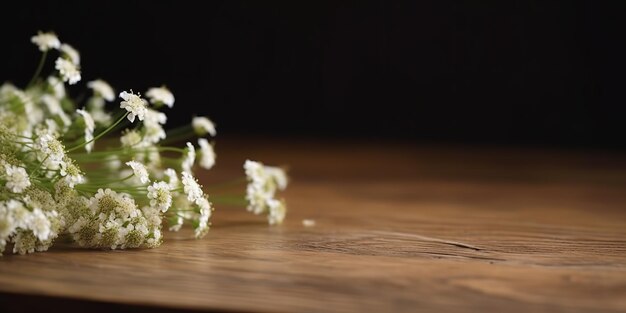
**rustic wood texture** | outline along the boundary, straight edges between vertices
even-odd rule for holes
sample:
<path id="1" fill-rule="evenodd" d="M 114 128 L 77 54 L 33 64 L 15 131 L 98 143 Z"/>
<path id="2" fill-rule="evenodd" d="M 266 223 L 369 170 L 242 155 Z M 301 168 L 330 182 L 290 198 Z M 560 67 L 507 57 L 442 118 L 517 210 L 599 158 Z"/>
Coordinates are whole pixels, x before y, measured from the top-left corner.
<path id="1" fill-rule="evenodd" d="M 285 225 L 270 228 L 262 217 L 247 214 L 242 207 L 222 207 L 215 211 L 212 230 L 204 240 L 191 240 L 189 232 L 167 235 L 163 246 L 154 250 L 92 251 L 60 246 L 48 252 L 24 256 L 6 255 L 0 259 L 0 292 L 5 292 L 5 305 L 10 304 L 10 295 L 46 296 L 129 305 L 149 305 L 154 307 L 261 312 L 412 312 L 422 310 L 436 311 L 517 312 L 570 311 L 575 312 L 626 311 L 626 155 L 593 152 L 454 147 L 425 147 L 394 144 L 342 143 L 313 144 L 304 142 L 259 140 L 251 142 L 223 139 L 217 144 L 219 167 L 202 178 L 205 185 L 239 173 L 244 156 L 291 167 L 292 183 L 285 194 L 290 209 Z M 303 227 L 302 219 L 315 219 L 315 227 Z M 60 303 L 71 307 L 71 301 Z"/>

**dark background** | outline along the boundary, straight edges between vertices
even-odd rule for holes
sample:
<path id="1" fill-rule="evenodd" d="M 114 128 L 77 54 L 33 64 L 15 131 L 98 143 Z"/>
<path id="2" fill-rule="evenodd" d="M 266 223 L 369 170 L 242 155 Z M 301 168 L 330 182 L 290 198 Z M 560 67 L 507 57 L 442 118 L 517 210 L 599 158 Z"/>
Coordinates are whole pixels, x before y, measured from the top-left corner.
<path id="1" fill-rule="evenodd" d="M 0 80 L 10 80 L 23 86 L 35 69 L 39 53 L 29 38 L 39 30 L 54 30 L 62 40 L 81 50 L 83 81 L 71 92 L 79 94 L 86 81 L 102 77 L 118 90 L 145 91 L 147 87 L 165 84 L 176 94 L 175 109 L 169 113 L 171 124 L 186 122 L 193 113 L 210 116 L 218 125 L 219 134 L 246 134 L 434 142 L 488 143 L 621 149 L 626 148 L 625 41 L 626 12 L 621 1 L 598 3 L 600 1 L 430 1 L 209 1 L 202 4 L 198 1 L 15 1 L 5 4 L 0 24 L 4 36 L 0 53 Z"/>

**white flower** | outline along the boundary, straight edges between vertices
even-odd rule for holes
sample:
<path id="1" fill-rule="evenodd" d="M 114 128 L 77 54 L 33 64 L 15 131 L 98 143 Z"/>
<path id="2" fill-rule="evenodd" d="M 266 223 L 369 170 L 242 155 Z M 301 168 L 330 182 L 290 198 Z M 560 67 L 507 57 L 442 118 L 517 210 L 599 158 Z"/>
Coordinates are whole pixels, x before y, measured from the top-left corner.
<path id="1" fill-rule="evenodd" d="M 77 109 L 77 111 L 76 112 L 82 116 L 84 120 L 86 129 L 92 132 L 95 130 L 95 122 L 89 112 L 86 111 L 82 109 Z"/>
<path id="2" fill-rule="evenodd" d="M 214 123 L 212 121 L 205 117 L 194 117 L 192 120 L 192 126 L 194 130 L 197 135 L 202 136 L 208 133 L 212 136 L 216 136 L 216 131 Z"/>
<path id="3" fill-rule="evenodd" d="M 27 229 L 32 220 L 32 216 L 29 210 L 25 208 L 22 203 L 13 199 L 6 202 L 6 207 L 11 213 L 14 219 L 15 227 L 20 228 Z"/>
<path id="4" fill-rule="evenodd" d="M 302 221 L 302 225 L 305 227 L 314 227 L 316 225 L 316 221 L 312 219 L 303 219 Z"/>
<path id="5" fill-rule="evenodd" d="M 44 241 L 48 239 L 51 233 L 51 224 L 49 220 L 44 213 L 40 208 L 35 208 L 31 214 L 31 222 L 28 227 L 33 231 L 33 233 L 39 240 Z"/>
<path id="6" fill-rule="evenodd" d="M 70 45 L 65 43 L 61 44 L 61 45 L 59 50 L 66 56 L 69 58 L 71 62 L 78 66 L 80 63 L 80 55 L 78 51 Z"/>
<path id="7" fill-rule="evenodd" d="M 81 75 L 80 71 L 75 64 L 68 60 L 60 57 L 55 61 L 55 69 L 57 69 L 61 75 L 63 81 L 67 82 L 71 85 L 75 84 L 81 80 Z"/>
<path id="8" fill-rule="evenodd" d="M 192 171 L 193 163 L 194 165 L 196 155 L 194 146 L 189 142 L 186 143 L 187 147 L 187 152 L 183 160 L 181 165 L 183 172 L 190 172 Z"/>
<path id="9" fill-rule="evenodd" d="M 163 104 L 171 108 L 173 105 L 175 100 L 173 95 L 170 90 L 163 86 L 161 87 L 155 87 L 151 88 L 146 92 L 146 96 L 150 98 L 150 102 L 157 105 L 161 105 Z"/>
<path id="10" fill-rule="evenodd" d="M 27 188 L 31 185 L 29 177 L 25 169 L 21 167 L 5 164 L 6 186 L 7 189 L 14 193 L 21 193 Z"/>
<path id="11" fill-rule="evenodd" d="M 95 143 L 96 142 L 92 141 L 94 138 L 93 134 L 95 129 L 95 122 L 93 118 L 90 113 L 84 110 L 78 109 L 77 108 L 77 113 L 81 115 L 83 118 L 85 125 L 85 133 L 84 138 L 87 143 L 85 146 L 86 151 L 90 152 L 92 150 Z"/>
<path id="12" fill-rule="evenodd" d="M 175 170 L 170 168 L 169 168 L 164 171 L 164 173 L 168 179 L 168 183 L 171 189 L 175 189 L 178 187 L 179 183 L 178 177 Z"/>
<path id="13" fill-rule="evenodd" d="M 264 170 L 267 175 L 269 179 L 272 179 L 278 188 L 278 189 L 283 190 L 287 187 L 288 183 L 288 179 L 286 174 L 284 170 L 282 168 L 269 166 L 264 166 Z"/>
<path id="14" fill-rule="evenodd" d="M 109 213 L 110 210 L 120 214 L 124 218 L 137 216 L 136 207 L 133 200 L 127 196 L 118 193 L 108 188 L 104 189 L 100 188 L 94 196 L 89 199 L 89 208 L 94 215 L 103 211 Z"/>
<path id="15" fill-rule="evenodd" d="M 283 221 L 285 217 L 286 213 L 286 207 L 283 202 L 275 199 L 270 199 L 266 201 L 269 209 L 268 220 L 268 221 L 270 225 L 281 224 Z"/>
<path id="16" fill-rule="evenodd" d="M 59 100 L 65 97 L 66 93 L 65 92 L 65 87 L 61 80 L 60 80 L 55 76 L 49 76 L 47 80 L 50 87 L 55 98 L 59 99 Z"/>
<path id="17" fill-rule="evenodd" d="M 0 202 L 0 240 L 3 240 L 9 237 L 17 227 L 17 225 L 13 216 L 13 212 L 5 202 Z M 1 254 L 2 249 L 0 249 Z"/>
<path id="18" fill-rule="evenodd" d="M 204 237 L 209 229 L 208 224 L 208 220 L 204 218 L 201 215 L 201 217 L 198 221 L 198 225 L 194 230 L 194 234 L 196 239 L 200 239 Z"/>
<path id="19" fill-rule="evenodd" d="M 61 120 L 66 127 L 72 124 L 70 119 L 62 108 L 59 99 L 55 97 L 48 94 L 41 95 L 41 100 L 46 106 L 48 110 L 51 115 L 57 115 Z"/>
<path id="20" fill-rule="evenodd" d="M 64 179 L 64 180 L 71 189 L 77 184 L 82 184 L 85 180 L 79 167 L 72 162 L 65 162 L 61 164 L 61 169 L 59 173 Z"/>
<path id="21" fill-rule="evenodd" d="M 198 183 L 196 179 L 188 172 L 182 172 L 182 180 L 184 193 L 187 195 L 187 200 L 191 202 L 195 202 L 202 198 L 203 194 L 201 187 Z"/>
<path id="22" fill-rule="evenodd" d="M 40 51 L 44 52 L 49 50 L 53 48 L 55 49 L 59 49 L 61 44 L 58 38 L 55 34 L 50 32 L 48 33 L 44 33 L 40 31 L 37 35 L 31 37 L 31 42 L 37 45 Z"/>
<path id="23" fill-rule="evenodd" d="M 120 137 L 120 141 L 123 147 L 132 147 L 142 142 L 142 137 L 140 133 L 138 131 L 134 130 L 128 130 Z"/>
<path id="24" fill-rule="evenodd" d="M 35 140 L 33 144 L 34 150 L 43 153 L 42 160 L 45 159 L 53 163 L 58 163 L 62 162 L 65 156 L 65 152 L 64 147 L 58 139 L 47 133 L 41 133 Z"/>
<path id="25" fill-rule="evenodd" d="M 244 164 L 244 169 L 248 180 L 257 183 L 263 183 L 264 179 L 265 179 L 263 170 L 263 166 L 264 165 L 259 162 L 248 160 L 246 160 Z"/>
<path id="26" fill-rule="evenodd" d="M 264 166 L 262 163 L 247 160 L 244 165 L 247 178 L 249 182 L 246 191 L 246 199 L 248 202 L 247 210 L 257 214 L 268 212 L 268 220 L 271 225 L 281 223 L 285 216 L 286 212 L 286 207 L 284 202 L 273 199 L 277 189 L 284 189 L 287 184 L 287 177 L 283 170 L 277 167 Z"/>
<path id="27" fill-rule="evenodd" d="M 92 89 L 95 94 L 98 95 L 107 101 L 113 101 L 115 98 L 115 93 L 113 89 L 106 81 L 100 79 L 96 79 L 98 80 L 91 81 L 87 83 L 87 86 Z"/>
<path id="28" fill-rule="evenodd" d="M 59 125 L 52 119 L 47 119 L 43 122 L 45 123 L 45 127 L 41 127 L 47 129 L 49 133 L 53 134 L 57 134 L 59 131 L 58 127 Z"/>
<path id="29" fill-rule="evenodd" d="M 204 237 L 209 229 L 208 221 L 211 216 L 212 210 L 211 203 L 204 197 L 199 198 L 195 201 L 200 210 L 200 214 L 198 218 L 198 224 L 194 231 L 195 237 L 199 239 L 200 238 Z"/>
<path id="30" fill-rule="evenodd" d="M 144 124 L 144 135 L 143 140 L 148 143 L 156 144 L 157 143 L 161 140 L 166 138 L 166 133 L 162 126 L 158 124 L 148 123 L 150 124 Z"/>
<path id="31" fill-rule="evenodd" d="M 147 110 L 147 104 L 146 100 L 137 95 L 123 91 L 119 96 L 124 100 L 120 104 L 120 108 L 126 109 L 129 113 L 127 117 L 130 122 L 134 122 L 136 115 L 140 121 L 143 121 Z"/>
<path id="32" fill-rule="evenodd" d="M 46 106 L 48 110 L 51 115 L 55 115 L 63 113 L 63 110 L 60 103 L 59 99 L 53 96 L 48 94 L 45 94 L 41 96 L 41 102 L 46 105 Z"/>
<path id="33" fill-rule="evenodd" d="M 204 138 L 201 138 L 197 140 L 200 147 L 200 153 L 201 157 L 199 162 L 200 166 L 206 169 L 209 169 L 213 167 L 215 163 L 216 156 L 212 145 Z"/>
<path id="34" fill-rule="evenodd" d="M 244 164 L 245 173 L 249 182 L 246 189 L 246 199 L 248 202 L 247 210 L 251 211 L 255 214 L 260 214 L 267 210 L 267 200 L 273 198 L 273 193 L 268 192 L 265 187 L 266 183 L 266 177 L 261 163 L 253 161 L 247 160 Z"/>
<path id="35" fill-rule="evenodd" d="M 163 113 L 152 109 L 147 109 L 145 114 L 144 123 L 145 124 L 159 124 L 163 125 L 167 122 L 167 118 L 166 114 Z"/>
<path id="36" fill-rule="evenodd" d="M 141 182 L 142 183 L 146 183 L 150 181 L 148 173 L 146 167 L 141 163 L 134 161 L 129 161 L 125 164 L 131 167 L 133 171 L 135 176 L 138 177 Z"/>
<path id="37" fill-rule="evenodd" d="M 161 140 L 166 138 L 166 133 L 161 125 L 166 123 L 167 119 L 166 114 L 151 109 L 147 109 L 143 123 L 144 123 L 144 141 L 155 144 Z"/>
<path id="38" fill-rule="evenodd" d="M 160 181 L 162 182 L 156 182 L 149 186 L 148 187 L 148 192 L 147 196 L 150 200 L 150 205 L 159 209 L 163 212 L 166 212 L 172 203 L 172 197 L 170 191 L 170 187 L 168 183 Z"/>

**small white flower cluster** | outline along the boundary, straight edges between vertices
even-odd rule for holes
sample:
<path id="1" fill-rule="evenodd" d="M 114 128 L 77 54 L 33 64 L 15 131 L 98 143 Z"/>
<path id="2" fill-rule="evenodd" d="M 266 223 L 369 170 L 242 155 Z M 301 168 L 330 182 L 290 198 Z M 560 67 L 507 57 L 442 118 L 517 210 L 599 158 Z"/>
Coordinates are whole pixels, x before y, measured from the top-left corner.
<path id="1" fill-rule="evenodd" d="M 279 190 L 283 190 L 287 187 L 288 181 L 285 171 L 277 167 L 266 166 L 259 162 L 247 160 L 244 164 L 245 172 L 248 180 L 248 184 L 246 192 L 246 199 L 249 203 L 247 210 L 251 211 L 255 214 L 267 213 L 269 224 L 280 224 L 284 220 L 286 213 L 286 208 L 284 200 L 279 200 L 275 199 L 275 193 Z"/>
<path id="2" fill-rule="evenodd" d="M 80 52 L 70 45 L 61 42 L 55 34 L 41 32 L 30 39 L 42 52 L 41 65 L 45 63 L 47 55 L 56 50 L 55 70 L 48 76 L 40 76 L 43 66 L 39 67 L 29 83 L 23 90 L 9 83 L 0 84 L 0 256 L 6 250 L 21 254 L 47 250 L 61 233 L 84 248 L 118 249 L 159 246 L 163 239 L 162 224 L 165 219 L 171 231 L 179 231 L 184 224 L 191 224 L 196 238 L 206 236 L 214 206 L 194 175 L 194 165 L 210 170 L 215 164 L 214 144 L 204 137 L 216 135 L 215 124 L 206 117 L 194 117 L 189 125 L 166 131 L 167 116 L 163 111 L 173 107 L 176 98 L 165 86 L 148 89 L 145 94 L 149 101 L 131 90 L 119 93 L 120 102 L 115 115 L 107 109 L 108 103 L 116 100 L 116 92 L 105 80 L 95 79 L 85 84 L 92 94 L 83 102 L 70 98 L 65 84 L 75 85 L 83 78 L 80 69 Z M 249 182 L 247 193 L 248 209 L 257 214 L 267 211 L 269 224 L 279 224 L 285 217 L 285 203 L 274 198 L 275 192 L 286 187 L 287 179 L 283 170 L 248 161 L 245 167 Z M 117 147 L 111 139 L 105 145 L 95 146 L 98 139 L 111 137 L 122 128 Z M 197 135 L 197 146 L 188 141 L 183 148 L 166 145 Z M 219 195 L 211 201 L 221 201 Z"/>
<path id="3" fill-rule="evenodd" d="M 144 246 L 151 247 L 160 245 L 161 239 L 161 220 L 158 214 L 153 214 L 148 209 L 140 210 L 132 197 L 128 195 L 118 193 L 109 189 L 99 189 L 96 194 L 87 201 L 81 201 L 88 208 L 82 210 L 80 215 L 74 219 L 74 223 L 68 227 L 68 231 L 74 240 L 82 246 L 96 248 L 108 248 L 112 249 L 121 248 L 134 248 Z"/>
<path id="4" fill-rule="evenodd" d="M 43 208 L 44 203 L 32 198 L 39 197 L 41 193 L 33 191 L 5 201 L 0 201 L 0 253 L 5 250 L 7 244 L 13 244 L 13 252 L 22 254 L 29 253 L 36 251 L 46 251 L 58 235 L 60 230 L 64 226 L 63 221 L 55 209 L 57 207 L 52 203 L 53 207 Z M 48 200 L 46 204 L 51 204 Z"/>
<path id="5" fill-rule="evenodd" d="M 63 81 L 67 82 L 71 85 L 75 84 L 82 79 L 79 67 L 80 63 L 80 56 L 77 50 L 70 45 L 65 43 L 61 44 L 60 39 L 52 32 L 47 33 L 40 32 L 31 38 L 31 42 L 35 44 L 39 47 L 39 50 L 45 53 L 52 49 L 58 49 L 60 52 L 60 57 L 55 60 L 55 69 L 58 70 Z"/>

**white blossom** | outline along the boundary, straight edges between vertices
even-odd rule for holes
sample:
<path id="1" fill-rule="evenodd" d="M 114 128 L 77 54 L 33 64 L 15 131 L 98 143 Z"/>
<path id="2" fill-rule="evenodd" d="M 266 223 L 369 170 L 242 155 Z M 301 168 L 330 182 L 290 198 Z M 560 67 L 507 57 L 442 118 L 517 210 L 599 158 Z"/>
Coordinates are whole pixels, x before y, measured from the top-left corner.
<path id="1" fill-rule="evenodd" d="M 23 167 L 15 166 L 9 164 L 5 164 L 5 170 L 6 188 L 10 190 L 11 192 L 16 193 L 21 193 L 32 184 L 26 171 Z"/>
<path id="2" fill-rule="evenodd" d="M 145 124 L 159 124 L 163 125 L 167 122 L 167 118 L 166 114 L 163 113 L 152 109 L 147 109 L 145 113 L 144 125 Z"/>
<path id="3" fill-rule="evenodd" d="M 119 96 L 124 100 L 120 104 L 120 108 L 126 109 L 129 113 L 127 117 L 130 122 L 134 122 L 136 116 L 140 121 L 143 121 L 147 110 L 147 101 L 139 96 L 135 94 L 122 91 Z"/>
<path id="4" fill-rule="evenodd" d="M 273 194 L 269 192 L 265 189 L 266 181 L 266 177 L 261 163 L 248 160 L 244 164 L 245 172 L 249 183 L 246 189 L 246 199 L 248 202 L 247 210 L 251 211 L 255 214 L 259 214 L 267 210 L 267 200 L 272 198 Z"/>
<path id="5" fill-rule="evenodd" d="M 94 137 L 93 135 L 95 128 L 95 122 L 93 118 L 90 113 L 86 111 L 81 109 L 77 109 L 76 112 L 83 117 L 84 122 L 85 126 L 85 142 L 89 143 L 85 145 L 85 149 L 89 152 L 92 150 L 94 143 L 95 142 L 91 141 Z"/>
<path id="6" fill-rule="evenodd" d="M 76 184 L 80 184 L 84 183 L 85 179 L 79 167 L 72 162 L 63 162 L 60 169 L 59 174 L 63 177 L 66 184 L 72 189 Z"/>
<path id="7" fill-rule="evenodd" d="M 269 179 L 273 180 L 279 190 L 285 190 L 288 184 L 288 180 L 287 176 L 285 172 L 282 168 L 270 166 L 264 166 L 264 170 L 267 175 Z"/>
<path id="8" fill-rule="evenodd" d="M 212 210 L 211 203 L 204 197 L 200 197 L 196 202 L 199 208 L 200 214 L 198 217 L 198 224 L 194 231 L 195 237 L 199 239 L 200 238 L 204 237 L 209 229 L 209 225 L 208 221 L 211 216 Z"/>
<path id="9" fill-rule="evenodd" d="M 166 138 L 166 133 L 161 125 L 166 123 L 167 119 L 166 115 L 164 113 L 151 109 L 147 109 L 143 123 L 144 125 L 144 136 L 143 141 L 154 144 L 158 143 L 161 140 Z"/>
<path id="10" fill-rule="evenodd" d="M 156 182 L 149 186 L 148 187 L 148 192 L 147 196 L 150 200 L 150 205 L 159 209 L 163 212 L 166 212 L 172 203 L 172 197 L 170 191 L 170 187 L 168 183 L 162 181 L 160 182 Z"/>
<path id="11" fill-rule="evenodd" d="M 115 93 L 112 87 L 105 81 L 100 79 L 96 79 L 87 83 L 87 86 L 92 89 L 95 94 L 101 97 L 107 101 L 113 101 L 115 98 Z"/>
<path id="12" fill-rule="evenodd" d="M 168 180 L 167 181 L 171 189 L 175 189 L 178 188 L 179 182 L 177 174 L 175 170 L 170 168 L 169 168 L 164 171 L 164 175 L 166 176 Z"/>
<path id="13" fill-rule="evenodd" d="M 71 85 L 75 84 L 81 80 L 81 75 L 80 71 L 76 65 L 70 61 L 59 56 L 55 62 L 55 67 L 59 72 L 63 81 L 67 82 Z"/>
<path id="14" fill-rule="evenodd" d="M 78 51 L 70 45 L 66 43 L 61 44 L 61 45 L 59 50 L 66 56 L 69 58 L 71 62 L 78 66 L 80 63 L 80 55 Z"/>
<path id="15" fill-rule="evenodd" d="M 47 79 L 48 84 L 52 91 L 53 96 L 59 100 L 65 98 L 66 94 L 65 89 L 65 87 L 62 81 L 60 80 L 55 76 L 49 76 Z"/>
<path id="16" fill-rule="evenodd" d="M 40 31 L 37 35 L 31 37 L 31 42 L 38 46 L 39 50 L 43 52 L 52 49 L 59 49 L 61 44 L 57 36 L 53 32 L 44 33 Z"/>
<path id="17" fill-rule="evenodd" d="M 285 203 L 274 198 L 276 190 L 285 188 L 287 184 L 287 177 L 283 170 L 277 167 L 264 166 L 263 163 L 247 160 L 244 165 L 246 175 L 249 182 L 246 191 L 246 199 L 248 202 L 247 210 L 257 214 L 268 213 L 268 221 L 271 225 L 276 224 L 280 224 L 284 218 L 286 213 L 286 208 Z"/>
<path id="18" fill-rule="evenodd" d="M 142 184 L 143 183 L 147 183 L 150 181 L 148 173 L 146 168 L 142 163 L 135 161 L 129 161 L 125 163 L 125 164 L 131 167 L 133 171 L 135 176 L 138 177 Z"/>
<path id="19" fill-rule="evenodd" d="M 181 166 L 183 172 L 192 172 L 192 168 L 195 161 L 196 154 L 195 153 L 195 149 L 193 145 L 189 142 L 186 143 L 187 146 L 186 153 L 183 159 Z"/>
<path id="20" fill-rule="evenodd" d="M 204 138 L 199 138 L 198 143 L 200 147 L 200 160 L 199 162 L 200 166 L 206 169 L 209 169 L 213 167 L 215 163 L 216 156 L 212 145 Z"/>
<path id="21" fill-rule="evenodd" d="M 14 215 L 12 207 L 5 202 L 0 202 L 0 241 L 5 241 L 15 230 L 18 226 L 16 221 Z M 3 246 L 0 246 L 0 255 L 3 250 Z M 8 200 L 11 201 L 16 201 L 14 200 Z"/>
<path id="22" fill-rule="evenodd" d="M 40 208 L 34 208 L 31 214 L 31 222 L 29 223 L 29 227 L 33 232 L 33 233 L 39 240 L 43 241 L 49 239 L 51 232 L 51 224 L 49 220 L 44 213 Z"/>
<path id="23" fill-rule="evenodd" d="M 162 126 L 158 124 L 145 124 L 144 127 L 144 133 L 143 140 L 148 143 L 152 144 L 156 144 L 157 143 L 161 140 L 166 138 L 166 133 Z"/>
<path id="24" fill-rule="evenodd" d="M 41 95 L 41 102 L 47 107 L 48 111 L 51 115 L 55 115 L 59 117 L 65 126 L 71 125 L 71 120 L 62 108 L 59 99 L 53 96 L 48 94 Z"/>
<path id="25" fill-rule="evenodd" d="M 149 97 L 151 103 L 159 105 L 163 104 L 172 109 L 175 99 L 171 91 L 164 86 L 160 87 L 155 87 L 151 88 L 146 92 L 146 96 Z"/>
<path id="26" fill-rule="evenodd" d="M 128 130 L 120 137 L 120 141 L 123 147 L 132 147 L 142 142 L 142 137 L 140 133 L 138 131 L 134 130 Z"/>
<path id="27" fill-rule="evenodd" d="M 12 213 L 15 225 L 15 227 L 20 228 L 27 229 L 32 220 L 32 216 L 29 210 L 25 208 L 22 203 L 14 199 L 11 199 L 5 203 L 8 210 Z"/>
<path id="28" fill-rule="evenodd" d="M 263 170 L 263 166 L 264 165 L 259 162 L 249 160 L 245 160 L 244 167 L 245 173 L 248 179 L 249 180 L 255 183 L 262 183 L 265 179 Z"/>
<path id="29" fill-rule="evenodd" d="M 62 162 L 65 156 L 65 152 L 64 147 L 58 139 L 47 133 L 45 133 L 38 135 L 33 144 L 34 150 L 42 153 L 43 155 L 41 156 L 42 160 L 45 159 L 51 164 L 57 164 Z"/>
<path id="30" fill-rule="evenodd" d="M 216 134 L 216 130 L 215 125 L 212 121 L 205 117 L 194 117 L 192 120 L 192 126 L 195 132 L 198 136 L 203 136 L 207 134 L 207 133 L 211 135 L 211 136 L 215 136 Z"/>
<path id="31" fill-rule="evenodd" d="M 182 180 L 184 193 L 187 195 L 187 200 L 191 202 L 195 202 L 202 198 L 203 194 L 202 188 L 198 183 L 196 179 L 188 172 L 182 172 Z"/>
<path id="32" fill-rule="evenodd" d="M 93 132 L 95 129 L 95 122 L 89 112 L 86 111 L 82 109 L 77 109 L 77 111 L 76 112 L 82 116 L 84 120 L 86 129 L 93 133 Z"/>
<path id="33" fill-rule="evenodd" d="M 286 207 L 283 202 L 275 199 L 268 199 L 267 201 L 268 209 L 269 207 L 268 221 L 270 225 L 281 224 L 283 221 L 285 217 L 286 213 Z"/>
<path id="34" fill-rule="evenodd" d="M 66 84 L 73 85 L 82 80 L 80 52 L 69 44 L 61 43 L 53 32 L 40 32 L 30 39 L 42 52 L 42 63 L 50 50 L 56 49 L 51 76 L 35 77 L 34 82 L 22 90 L 9 83 L 0 84 L 0 165 L 0 242 L 0 256 L 8 247 L 15 253 L 23 254 L 48 249 L 59 234 L 64 234 L 80 246 L 99 249 L 154 248 L 163 241 L 162 220 L 167 217 L 169 230 L 177 231 L 189 220 L 196 238 L 203 238 L 208 232 L 214 208 L 192 171 L 195 165 L 207 169 L 214 167 L 216 160 L 215 148 L 208 136 L 216 136 L 216 125 L 207 117 L 192 117 L 191 125 L 172 132 L 175 136 L 166 141 L 165 125 L 169 117 L 158 109 L 163 106 L 174 107 L 175 97 L 165 86 L 148 89 L 144 97 L 132 90 L 117 92 L 104 80 L 98 79 L 87 82 L 87 93 L 77 90 L 77 99 L 66 94 Z M 257 214 L 263 213 L 271 225 L 280 224 L 286 216 L 285 201 L 276 198 L 276 192 L 287 187 L 288 179 L 284 169 L 264 165 L 258 162 L 247 161 L 244 166 L 248 182 L 246 189 L 247 209 Z M 196 144 L 188 141 L 180 150 L 165 143 L 174 142 L 188 130 L 200 136 Z M 103 139 L 108 148 L 93 152 L 96 127 L 111 133 Z M 125 119 L 132 123 L 137 119 L 142 122 L 122 132 L 119 143 L 109 142 L 121 130 Z M 106 101 L 114 102 L 119 94 L 120 118 L 115 121 Z"/>

